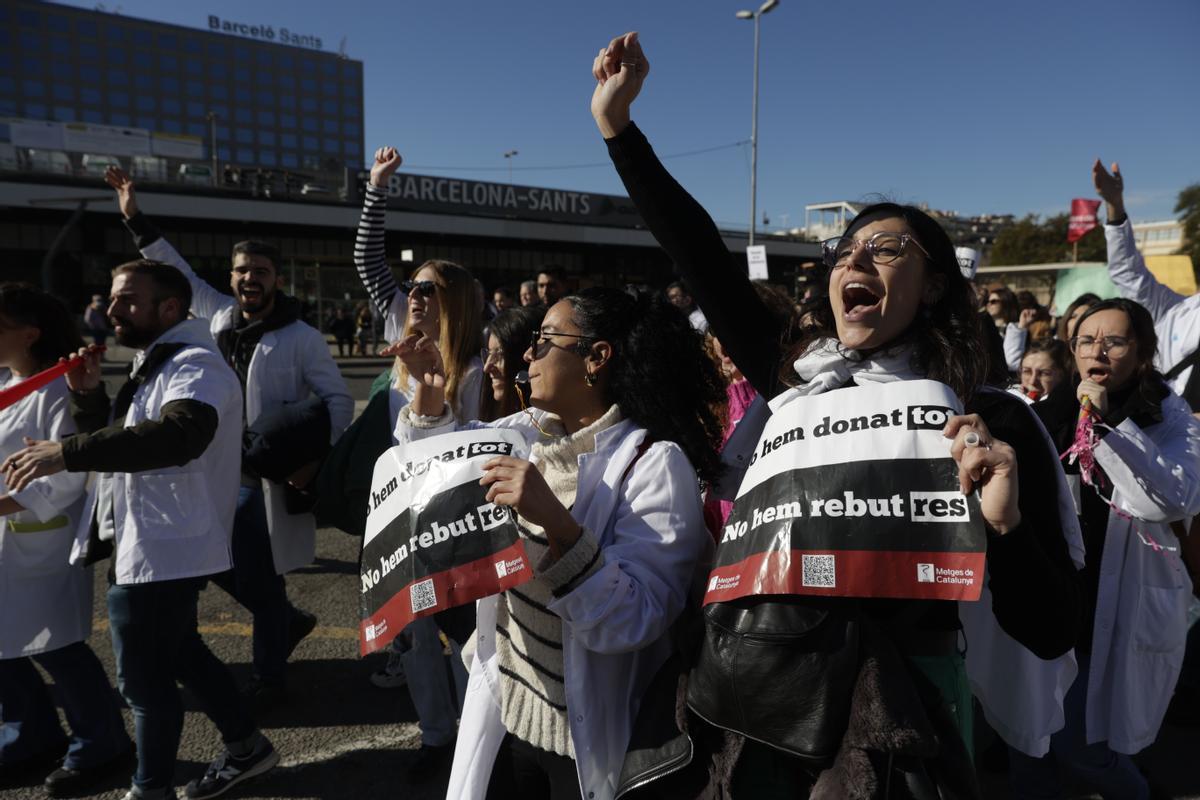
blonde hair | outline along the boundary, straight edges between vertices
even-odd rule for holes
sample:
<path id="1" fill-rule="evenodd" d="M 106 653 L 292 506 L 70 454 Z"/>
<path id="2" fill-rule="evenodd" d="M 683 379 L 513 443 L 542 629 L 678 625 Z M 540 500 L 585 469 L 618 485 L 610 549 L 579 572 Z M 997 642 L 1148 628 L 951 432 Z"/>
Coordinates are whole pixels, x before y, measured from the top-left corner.
<path id="1" fill-rule="evenodd" d="M 410 277 L 415 280 L 417 274 L 427 268 L 434 273 L 433 281 L 438 302 L 438 346 L 442 356 L 446 372 L 446 396 L 453 412 L 458 415 L 462 406 L 460 392 L 466 372 L 473 358 L 477 357 L 481 347 L 482 307 L 474 278 L 464 267 L 446 260 L 429 260 L 420 265 Z M 407 386 L 410 375 L 401 360 L 397 359 L 394 366 L 400 387 Z M 410 316 L 405 325 L 404 337 L 412 333 L 412 322 Z"/>

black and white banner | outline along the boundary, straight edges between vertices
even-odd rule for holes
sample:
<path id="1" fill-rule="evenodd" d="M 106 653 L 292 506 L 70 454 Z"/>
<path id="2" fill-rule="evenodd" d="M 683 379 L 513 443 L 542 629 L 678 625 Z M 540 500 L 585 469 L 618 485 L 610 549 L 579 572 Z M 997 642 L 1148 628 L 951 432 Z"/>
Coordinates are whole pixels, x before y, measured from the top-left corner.
<path id="1" fill-rule="evenodd" d="M 363 655 L 384 648 L 412 619 L 433 614 L 517 586 L 532 577 L 512 510 L 486 501 L 486 487 L 479 485 L 485 463 L 499 455 L 527 457 L 527 444 L 517 432 L 501 429 L 482 429 L 440 435 L 389 449 L 375 462 L 361 562 L 361 613 L 360 650 Z"/>
<path id="2" fill-rule="evenodd" d="M 776 410 L 764 429 L 723 531 L 704 603 L 762 594 L 810 594 L 843 596 L 978 600 L 983 582 L 986 541 L 977 495 L 964 496 L 959 489 L 957 466 L 950 455 L 951 441 L 941 434 L 950 416 L 961 413 L 961 404 L 949 387 L 931 380 L 874 384 L 794 399 Z"/>

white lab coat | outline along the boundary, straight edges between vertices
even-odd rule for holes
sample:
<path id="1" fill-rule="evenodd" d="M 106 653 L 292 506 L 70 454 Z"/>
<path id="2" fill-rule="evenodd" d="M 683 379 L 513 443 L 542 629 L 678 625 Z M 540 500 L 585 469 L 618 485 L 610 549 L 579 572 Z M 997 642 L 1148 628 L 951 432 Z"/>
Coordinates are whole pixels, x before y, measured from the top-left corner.
<path id="1" fill-rule="evenodd" d="M 92 605 L 92 571 L 69 565 L 71 544 L 84 499 L 86 474 L 60 473 L 35 479 L 23 491 L 10 493 L 0 473 L 0 494 L 10 494 L 26 510 L 0 519 L 0 660 L 55 650 L 87 638 L 91 631 Z M 56 441 L 77 432 L 69 411 L 69 392 L 63 377 L 0 411 L 0 461 L 25 447 L 23 437 Z M 0 371 L 0 389 L 19 383 L 6 368 Z M 44 525 L 47 530 L 32 530 Z"/>
<path id="2" fill-rule="evenodd" d="M 1162 402 L 1163 422 L 1143 430 L 1128 419 L 1106 434 L 1095 449 L 1096 461 L 1113 483 L 1112 500 L 1131 520 L 1111 511 L 1106 531 L 1095 619 L 1086 711 L 1086 732 L 1088 743 L 1106 741 L 1115 752 L 1134 754 L 1153 743 L 1180 674 L 1188 626 L 1187 615 L 1192 586 L 1180 557 L 1179 543 L 1168 524 L 1200 513 L 1200 426 L 1183 399 L 1172 393 Z"/>
<path id="3" fill-rule="evenodd" d="M 1123 297 L 1136 301 L 1148 309 L 1153 318 L 1158 339 L 1156 366 L 1166 373 L 1200 346 L 1200 294 L 1184 297 L 1159 282 L 1147 268 L 1141 253 L 1137 250 L 1131 222 L 1127 219 L 1119 225 L 1105 225 L 1109 275 Z M 1182 394 L 1193 368 L 1189 366 L 1170 382 L 1171 388 L 1178 394 Z"/>
<path id="4" fill-rule="evenodd" d="M 281 328 L 264 333 L 254 350 L 247 373 L 245 391 L 245 420 L 251 426 L 262 413 L 274 411 L 289 403 L 305 400 L 311 393 L 321 398 L 329 410 L 332 444 L 352 421 L 354 403 L 331 355 L 324 335 L 299 319 Z M 283 574 L 311 563 L 315 555 L 316 524 L 312 513 L 289 514 L 286 508 L 284 487 L 263 478 L 262 483 L 269 532 L 276 573 Z M 222 331 L 233 327 L 239 312 L 235 298 L 217 291 L 195 273 L 179 253 L 163 237 L 141 250 L 143 256 L 176 266 L 188 277 L 193 291 L 192 314 L 207 320 L 214 338 Z"/>
<path id="5" fill-rule="evenodd" d="M 181 342 L 187 344 L 138 387 L 123 422 L 125 427 L 161 418 L 163 406 L 172 401 L 189 399 L 208 404 L 218 412 L 218 426 L 213 439 L 200 456 L 182 465 L 135 473 L 98 473 L 77 528 L 71 561 L 78 562 L 87 556 L 89 531 L 101 482 L 111 483 L 115 524 L 114 565 L 116 583 L 124 585 L 211 575 L 231 568 L 230 540 L 240 478 L 242 395 L 237 377 L 218 352 L 204 320 L 186 320 L 165 331 L 148 349 L 136 353 L 132 367 L 135 372 L 155 343 Z"/>
<path id="6" fill-rule="evenodd" d="M 637 712 L 646 687 L 673 650 L 667 631 L 685 605 L 695 570 L 713 543 L 704 525 L 696 472 L 675 443 L 659 441 L 650 446 L 622 485 L 621 480 L 647 432 L 628 419 L 596 435 L 596 451 L 580 456 L 577 495 L 570 514 L 598 540 L 604 562 L 600 570 L 548 607 L 562 618 L 565 683 L 569 720 L 582 796 L 591 800 L 612 800 Z M 500 682 L 495 643 L 497 596 L 478 601 L 476 645 L 447 795 L 447 799 L 484 798 L 499 745 L 505 734 L 499 707 Z M 520 431 L 532 445 L 540 435 L 523 412 L 490 424 Z M 433 429 L 415 429 L 401 419 L 396 435 L 402 442 L 463 427 L 452 424 Z"/>

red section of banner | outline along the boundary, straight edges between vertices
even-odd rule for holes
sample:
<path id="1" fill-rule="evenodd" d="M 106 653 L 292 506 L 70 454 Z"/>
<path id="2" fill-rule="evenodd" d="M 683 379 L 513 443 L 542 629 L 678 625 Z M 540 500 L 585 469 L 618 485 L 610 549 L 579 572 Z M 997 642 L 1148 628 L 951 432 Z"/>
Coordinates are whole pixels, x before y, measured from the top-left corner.
<path id="1" fill-rule="evenodd" d="M 0 410 L 14 404 L 29 394 L 42 388 L 79 365 L 84 360 L 79 356 L 73 356 L 68 359 L 33 375 L 19 383 L 4 390 L 0 391 Z M 107 349 L 103 346 L 98 346 L 97 351 L 102 353 Z"/>
<path id="2" fill-rule="evenodd" d="M 726 601 L 750 595 L 777 595 L 782 594 L 978 601 L 981 592 L 986 553 L 882 551 L 791 551 L 753 554 L 735 565 L 715 569 L 710 574 L 704 604 Z"/>
<path id="3" fill-rule="evenodd" d="M 1071 202 L 1071 208 L 1067 240 L 1069 242 L 1074 242 L 1078 240 L 1091 230 L 1098 226 L 1097 211 L 1102 201 L 1082 198 L 1074 198 Z"/>
<path id="4" fill-rule="evenodd" d="M 533 577 L 522 542 L 518 541 L 505 549 L 468 563 L 433 574 L 405 586 L 373 614 L 360 622 L 360 656 L 381 650 L 414 619 L 432 615 L 520 585 Z M 421 597 L 425 603 L 430 599 L 436 602 L 414 613 L 414 597 Z M 434 594 L 432 598 L 428 594 L 431 589 Z M 414 587 L 424 587 L 414 592 Z"/>

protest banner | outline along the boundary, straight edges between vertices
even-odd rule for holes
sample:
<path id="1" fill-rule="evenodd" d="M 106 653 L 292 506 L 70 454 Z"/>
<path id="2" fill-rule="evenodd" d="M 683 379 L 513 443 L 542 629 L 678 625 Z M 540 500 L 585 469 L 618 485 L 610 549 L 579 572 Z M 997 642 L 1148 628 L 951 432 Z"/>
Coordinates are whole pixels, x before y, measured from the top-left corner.
<path id="1" fill-rule="evenodd" d="M 986 540 L 977 496 L 960 493 L 957 466 L 950 455 L 951 442 L 941 434 L 950 416 L 961 413 L 961 404 L 950 388 L 938 382 L 921 380 L 876 384 L 797 398 L 777 409 L 768 422 L 753 454 L 720 539 L 705 598 L 705 604 L 751 595 L 780 594 L 968 600 L 978 600 L 984 574 Z"/>
<path id="2" fill-rule="evenodd" d="M 510 430 L 487 428 L 444 434 L 390 448 L 379 457 L 374 468 L 360 569 L 361 587 L 360 651 L 364 655 L 384 648 L 411 620 L 453 608 L 524 583 L 532 577 L 512 510 L 486 501 L 486 487 L 479 485 L 485 462 L 502 455 L 527 457 L 527 446 L 520 434 Z"/>

